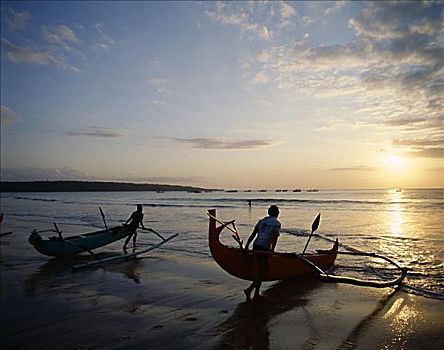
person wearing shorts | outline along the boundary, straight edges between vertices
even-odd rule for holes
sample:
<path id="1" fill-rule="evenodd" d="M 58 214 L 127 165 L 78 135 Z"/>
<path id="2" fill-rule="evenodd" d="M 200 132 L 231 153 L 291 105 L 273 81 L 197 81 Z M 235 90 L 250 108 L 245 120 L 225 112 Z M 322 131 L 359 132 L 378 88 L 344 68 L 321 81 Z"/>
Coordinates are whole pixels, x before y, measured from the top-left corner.
<path id="1" fill-rule="evenodd" d="M 276 205 L 271 205 L 268 210 L 268 216 L 258 221 L 253 231 L 248 239 L 245 249 L 248 253 L 248 247 L 255 237 L 256 237 L 253 244 L 253 251 L 274 251 L 280 232 L 281 224 L 278 220 L 279 210 Z M 262 278 L 268 269 L 268 260 L 269 256 L 263 255 L 256 255 L 259 271 L 256 277 L 248 288 L 244 290 L 247 301 L 251 301 L 251 294 L 254 288 L 255 291 L 254 298 L 259 297 L 260 288 L 262 283 Z"/>

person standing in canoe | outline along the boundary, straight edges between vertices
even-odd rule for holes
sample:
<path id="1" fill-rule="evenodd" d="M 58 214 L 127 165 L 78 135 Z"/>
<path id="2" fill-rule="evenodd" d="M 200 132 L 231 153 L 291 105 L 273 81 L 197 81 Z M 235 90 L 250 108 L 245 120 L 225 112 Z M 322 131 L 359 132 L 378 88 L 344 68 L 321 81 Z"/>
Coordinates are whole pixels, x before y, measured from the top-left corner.
<path id="1" fill-rule="evenodd" d="M 248 253 L 248 247 L 255 237 L 256 238 L 253 244 L 253 250 L 268 251 L 274 251 L 280 232 L 281 224 L 278 220 L 279 210 L 276 205 L 271 205 L 268 210 L 268 216 L 258 221 L 253 231 L 248 239 L 245 249 Z M 244 290 L 248 302 L 251 300 L 251 293 L 255 288 L 254 298 L 259 297 L 259 293 L 262 282 L 262 277 L 266 272 L 268 268 L 268 256 L 257 255 L 256 257 L 259 268 L 259 272 L 256 278 L 248 288 Z"/>
<path id="2" fill-rule="evenodd" d="M 137 234 L 137 230 L 140 226 L 143 229 L 147 229 L 144 227 L 143 220 L 143 214 L 142 209 L 143 209 L 141 204 L 137 204 L 137 210 L 133 212 L 124 225 L 129 225 L 131 229 L 130 233 L 127 238 L 123 247 L 123 251 L 127 249 L 127 246 L 132 236 L 133 240 L 133 247 L 137 246 L 136 245 Z"/>

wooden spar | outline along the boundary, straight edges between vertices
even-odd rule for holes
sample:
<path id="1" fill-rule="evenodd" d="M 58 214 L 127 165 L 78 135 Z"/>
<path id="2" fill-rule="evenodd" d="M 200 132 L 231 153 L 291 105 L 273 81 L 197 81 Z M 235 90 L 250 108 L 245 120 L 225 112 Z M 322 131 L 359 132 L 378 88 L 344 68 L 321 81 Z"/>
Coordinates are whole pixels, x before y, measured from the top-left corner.
<path id="1" fill-rule="evenodd" d="M 395 286 L 400 285 L 407 274 L 407 269 L 401 267 L 391 259 L 384 256 L 378 255 L 374 253 L 370 253 L 346 252 L 337 252 L 337 254 L 349 255 L 364 256 L 379 258 L 383 259 L 397 267 L 401 271 L 400 275 L 396 278 L 391 280 L 383 281 L 371 281 L 348 277 L 336 276 L 325 273 L 324 271 L 310 261 L 306 259 L 301 255 L 294 254 L 294 258 L 300 259 L 302 261 L 312 268 L 320 280 L 324 282 L 331 283 L 339 283 L 350 284 L 360 286 L 364 286 L 378 288 L 383 288 Z"/>
<path id="2" fill-rule="evenodd" d="M 360 286 L 364 286 L 378 288 L 383 288 L 396 286 L 401 284 L 407 273 L 407 269 L 402 267 L 401 274 L 395 279 L 381 282 L 375 281 L 370 281 L 358 279 L 350 277 L 332 276 L 333 275 L 324 274 L 318 275 L 322 282 L 339 283 L 350 284 Z"/>
<path id="3" fill-rule="evenodd" d="M 165 240 L 165 238 L 159 233 L 153 229 L 151 228 L 142 228 L 142 230 L 149 231 L 154 233 L 163 240 Z"/>
<path id="4" fill-rule="evenodd" d="M 165 243 L 178 236 L 178 233 L 175 234 L 152 246 L 148 248 L 141 250 L 137 252 L 120 255 L 101 259 L 89 262 L 85 262 L 74 265 L 72 266 L 73 270 L 84 268 L 101 264 L 122 259 L 126 259 L 125 260 L 137 257 L 137 256 L 160 247 L 161 246 Z"/>

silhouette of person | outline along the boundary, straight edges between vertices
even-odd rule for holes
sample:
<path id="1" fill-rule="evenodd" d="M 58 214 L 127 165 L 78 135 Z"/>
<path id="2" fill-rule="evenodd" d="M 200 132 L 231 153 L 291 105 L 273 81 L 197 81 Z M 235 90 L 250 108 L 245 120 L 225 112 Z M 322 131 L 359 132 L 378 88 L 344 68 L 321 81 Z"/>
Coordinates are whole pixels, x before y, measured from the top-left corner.
<path id="1" fill-rule="evenodd" d="M 248 239 L 245 249 L 248 253 L 248 247 L 256 236 L 253 246 L 253 250 L 258 251 L 274 251 L 280 232 L 281 224 L 278 220 L 279 210 L 276 205 L 271 205 L 268 210 L 268 216 L 258 221 L 253 231 Z M 247 301 L 251 301 L 251 292 L 255 289 L 254 298 L 259 297 L 260 288 L 262 283 L 262 278 L 268 269 L 268 262 L 269 256 L 265 255 L 256 255 L 257 262 L 259 267 L 259 273 L 248 288 L 244 290 Z"/>
<path id="2" fill-rule="evenodd" d="M 133 240 L 133 247 L 137 246 L 136 245 L 137 233 L 137 228 L 141 227 L 143 229 L 147 229 L 144 227 L 143 220 L 143 214 L 142 209 L 143 209 L 141 204 L 137 204 L 137 210 L 133 212 L 124 225 L 129 225 L 131 230 L 129 231 L 131 232 L 128 236 L 123 247 L 123 250 L 126 250 L 128 244 L 132 236 Z"/>

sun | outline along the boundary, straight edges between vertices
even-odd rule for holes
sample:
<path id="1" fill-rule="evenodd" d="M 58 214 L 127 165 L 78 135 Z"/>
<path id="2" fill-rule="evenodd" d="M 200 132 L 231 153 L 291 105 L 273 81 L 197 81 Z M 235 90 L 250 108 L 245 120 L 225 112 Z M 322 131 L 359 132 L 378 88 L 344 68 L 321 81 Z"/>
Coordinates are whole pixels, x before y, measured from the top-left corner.
<path id="1" fill-rule="evenodd" d="M 388 155 L 385 159 L 385 163 L 388 168 L 395 170 L 399 170 L 404 168 L 406 163 L 405 159 L 402 157 L 395 155 Z"/>

